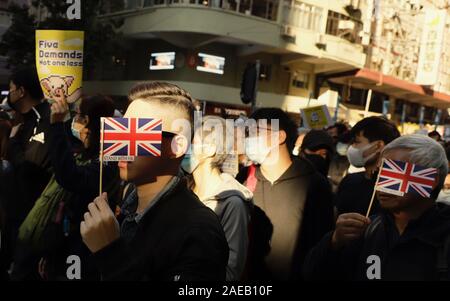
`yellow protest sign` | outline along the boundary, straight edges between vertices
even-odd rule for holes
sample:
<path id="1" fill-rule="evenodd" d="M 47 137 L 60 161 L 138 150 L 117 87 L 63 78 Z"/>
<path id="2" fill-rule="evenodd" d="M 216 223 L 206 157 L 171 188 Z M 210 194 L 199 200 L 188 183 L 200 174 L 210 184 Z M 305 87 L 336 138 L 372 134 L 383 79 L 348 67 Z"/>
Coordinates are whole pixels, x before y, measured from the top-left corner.
<path id="1" fill-rule="evenodd" d="M 331 121 L 330 115 L 328 109 L 326 105 L 321 106 L 309 107 L 301 109 L 301 115 L 303 122 L 304 127 L 315 129 L 321 129 L 330 125 Z"/>
<path id="2" fill-rule="evenodd" d="M 46 98 L 51 99 L 65 95 L 68 103 L 74 103 L 81 97 L 83 66 L 83 61 L 84 31 L 48 30 L 36 30 L 36 61 L 37 71 L 41 85 Z"/>

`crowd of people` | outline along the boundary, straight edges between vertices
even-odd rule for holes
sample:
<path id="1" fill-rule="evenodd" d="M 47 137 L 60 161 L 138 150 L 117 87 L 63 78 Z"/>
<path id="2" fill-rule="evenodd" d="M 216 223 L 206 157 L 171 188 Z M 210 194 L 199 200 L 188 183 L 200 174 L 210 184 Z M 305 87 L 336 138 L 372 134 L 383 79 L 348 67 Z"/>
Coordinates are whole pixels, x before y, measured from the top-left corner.
<path id="1" fill-rule="evenodd" d="M 240 136 L 238 127 L 228 128 L 226 119 L 216 116 L 203 116 L 199 125 L 195 126 L 195 101 L 188 92 L 172 84 L 160 82 L 144 82 L 130 89 L 124 118 L 153 118 L 162 120 L 161 156 L 137 156 L 133 161 L 101 162 L 101 117 L 114 117 L 116 109 L 112 99 L 104 95 L 84 96 L 76 106 L 70 106 L 63 97 L 45 100 L 35 69 L 22 69 L 12 75 L 7 103 L 0 110 L 0 274 L 2 280 L 67 280 L 67 257 L 77 255 L 81 264 L 79 280 L 165 280 L 169 281 L 310 280 L 369 280 L 369 258 L 376 255 L 380 263 L 378 280 L 445 280 L 449 277 L 448 262 L 450 251 L 450 177 L 448 171 L 450 148 L 438 133 L 401 135 L 395 124 L 382 117 L 366 117 L 351 127 L 348 123 L 340 122 L 321 130 L 300 128 L 283 110 L 276 108 L 259 108 L 247 117 L 258 125 L 255 131 L 243 131 L 244 149 L 218 141 Z M 373 198 L 382 159 L 398 160 L 437 170 L 438 175 L 429 197 L 406 193 L 400 196 L 378 191 Z M 234 157 L 238 174 L 226 171 L 222 166 Z M 185 120 L 191 127 L 170 127 L 179 120 Z M 101 176 L 102 192 L 99 196 Z"/>

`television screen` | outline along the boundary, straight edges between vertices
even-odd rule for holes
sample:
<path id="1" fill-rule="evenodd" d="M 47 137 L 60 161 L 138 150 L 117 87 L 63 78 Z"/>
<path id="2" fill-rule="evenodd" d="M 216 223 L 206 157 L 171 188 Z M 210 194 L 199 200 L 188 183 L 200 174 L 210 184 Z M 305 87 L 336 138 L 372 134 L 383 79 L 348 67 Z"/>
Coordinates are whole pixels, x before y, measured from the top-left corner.
<path id="1" fill-rule="evenodd" d="M 208 72 L 218 74 L 224 74 L 225 57 L 224 59 L 224 57 L 209 55 L 210 54 L 199 53 L 198 56 L 199 58 L 197 68 L 198 71 Z"/>
<path id="2" fill-rule="evenodd" d="M 175 68 L 174 64 L 175 62 L 175 52 L 163 52 L 159 53 L 152 53 L 151 55 L 150 66 L 150 70 L 170 70 Z"/>

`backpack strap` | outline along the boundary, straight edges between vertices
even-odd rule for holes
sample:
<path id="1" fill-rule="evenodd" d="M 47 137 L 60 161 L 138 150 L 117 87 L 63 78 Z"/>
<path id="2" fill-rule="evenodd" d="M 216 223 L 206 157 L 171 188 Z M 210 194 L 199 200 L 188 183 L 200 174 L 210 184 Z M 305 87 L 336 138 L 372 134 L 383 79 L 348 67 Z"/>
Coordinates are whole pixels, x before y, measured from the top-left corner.
<path id="1" fill-rule="evenodd" d="M 443 243 L 437 249 L 436 265 L 436 269 L 440 281 L 447 281 L 449 280 L 448 269 L 448 256 L 450 248 L 450 233 L 445 236 Z"/>

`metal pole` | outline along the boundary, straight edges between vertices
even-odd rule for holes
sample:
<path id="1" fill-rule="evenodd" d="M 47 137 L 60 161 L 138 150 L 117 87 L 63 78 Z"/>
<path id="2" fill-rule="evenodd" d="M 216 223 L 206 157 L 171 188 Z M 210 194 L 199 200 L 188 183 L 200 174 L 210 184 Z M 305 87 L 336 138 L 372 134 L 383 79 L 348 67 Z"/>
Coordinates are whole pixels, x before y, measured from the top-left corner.
<path id="1" fill-rule="evenodd" d="M 337 98 L 336 106 L 333 119 L 333 120 L 335 124 L 338 120 L 339 106 L 341 101 L 341 97 L 339 94 Z"/>
<path id="2" fill-rule="evenodd" d="M 366 101 L 364 116 L 365 117 L 367 117 L 371 101 L 372 95 L 372 89 L 369 89 Z"/>
<path id="3" fill-rule="evenodd" d="M 260 71 L 260 60 L 256 60 L 256 76 L 254 90 L 254 96 L 252 101 L 251 110 L 252 114 L 255 111 L 256 107 L 256 103 L 258 88 L 259 79 Z"/>

